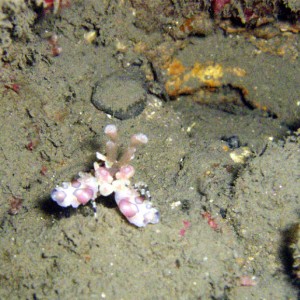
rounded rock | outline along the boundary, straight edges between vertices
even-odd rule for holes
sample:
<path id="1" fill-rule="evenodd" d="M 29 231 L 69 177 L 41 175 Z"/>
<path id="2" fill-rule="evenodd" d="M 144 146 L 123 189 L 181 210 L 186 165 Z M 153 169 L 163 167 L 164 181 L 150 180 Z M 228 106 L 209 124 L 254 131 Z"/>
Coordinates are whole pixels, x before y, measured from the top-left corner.
<path id="1" fill-rule="evenodd" d="M 124 74 L 125 75 L 113 74 L 102 81 L 97 82 L 93 90 L 91 101 L 96 108 L 102 111 L 107 114 L 109 114 L 118 119 L 123 120 L 133 118 L 139 115 L 144 109 L 146 105 L 146 92 L 143 87 L 143 83 L 137 75 L 135 80 L 135 76 Z"/>

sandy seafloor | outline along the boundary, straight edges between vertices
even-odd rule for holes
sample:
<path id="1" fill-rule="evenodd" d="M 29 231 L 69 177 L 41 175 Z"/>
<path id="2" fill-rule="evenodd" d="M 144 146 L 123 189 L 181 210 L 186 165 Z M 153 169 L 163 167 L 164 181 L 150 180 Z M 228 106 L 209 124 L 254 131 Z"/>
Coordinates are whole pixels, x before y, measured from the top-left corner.
<path id="1" fill-rule="evenodd" d="M 135 92 L 126 82 L 126 73 L 131 80 L 147 61 L 142 54 L 129 50 L 140 41 L 158 44 L 163 35 L 145 32 L 135 27 L 131 11 L 124 3 L 109 9 L 96 1 L 87 1 L 83 7 L 79 1 L 56 16 L 47 15 L 36 22 L 29 39 L 13 41 L 9 51 L 16 58 L 1 68 L 0 143 L 0 170 L 1 178 L 0 201 L 0 299 L 296 299 L 300 288 L 293 274 L 287 235 L 291 227 L 299 222 L 300 169 L 299 160 L 299 136 L 293 132 L 299 128 L 299 77 L 299 34 L 292 34 L 293 55 L 276 55 L 268 51 L 261 51 L 242 34 L 226 35 L 219 29 L 204 37 L 190 37 L 173 54 L 185 63 L 191 65 L 196 61 L 213 61 L 228 67 L 239 67 L 248 73 L 242 81 L 235 85 L 234 78 L 226 78 L 226 86 L 244 86 L 255 94 L 256 100 L 268 105 L 268 112 L 239 103 L 197 103 L 192 96 L 182 95 L 170 101 L 149 93 L 138 75 L 137 81 L 147 94 L 147 105 L 138 116 L 121 120 L 95 108 L 91 101 L 95 84 L 104 81 L 125 80 L 121 93 L 112 85 L 100 94 L 117 97 L 120 107 L 127 107 L 127 99 L 134 99 Z M 140 150 L 132 163 L 136 169 L 135 181 L 145 181 L 150 188 L 154 206 L 160 210 L 161 222 L 141 229 L 132 226 L 120 214 L 111 199 L 98 199 L 99 221 L 95 221 L 90 205 L 69 212 L 59 208 L 50 198 L 50 191 L 55 185 L 72 179 L 80 171 L 88 171 L 92 166 L 96 151 L 103 151 L 106 139 L 102 130 L 106 124 L 117 124 L 124 145 L 133 133 L 142 132 L 148 136 L 150 142 Z M 235 150 L 239 156 L 245 148 L 229 149 L 227 139 L 235 135 L 252 154 L 243 162 L 235 162 L 230 155 Z M 53 58 L 47 39 L 49 32 L 57 32 L 62 54 Z M 16 215 L 8 214 L 11 197 L 23 198 L 23 206 Z M 93 43 L 86 43 L 82 35 L 93 28 L 99 30 L 100 34 Z M 215 231 L 202 215 L 205 211 L 210 213 L 218 227 Z M 20 84 L 19 94 L 4 86 L 6 82 Z M 183 221 L 188 221 L 190 225 L 182 236 Z M 242 279 L 250 280 L 250 286 L 243 286 Z M 116 45 L 117 37 L 126 47 Z M 218 92 L 222 95 L 227 95 L 225 89 Z"/>

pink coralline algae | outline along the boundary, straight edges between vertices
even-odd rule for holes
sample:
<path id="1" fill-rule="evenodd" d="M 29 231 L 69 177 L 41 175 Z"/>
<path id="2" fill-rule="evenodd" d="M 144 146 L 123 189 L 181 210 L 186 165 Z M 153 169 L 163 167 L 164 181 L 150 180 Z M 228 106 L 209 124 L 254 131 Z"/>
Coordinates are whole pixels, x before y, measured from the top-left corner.
<path id="1" fill-rule="evenodd" d="M 212 0 L 212 8 L 215 16 L 219 14 L 220 14 L 220 13 L 223 9 L 226 4 L 230 3 L 230 0 Z"/>
<path id="2" fill-rule="evenodd" d="M 61 186 L 57 186 L 51 193 L 52 200 L 62 207 L 66 207 L 71 206 L 76 208 L 80 205 L 84 205 L 91 201 L 96 218 L 97 212 L 95 200 L 100 196 L 108 196 L 114 193 L 114 197 L 119 209 L 129 222 L 139 227 L 143 227 L 150 223 L 155 224 L 159 222 L 160 215 L 157 209 L 152 207 L 151 197 L 146 185 L 142 183 L 131 185 L 131 179 L 136 171 L 129 163 L 134 157 L 137 147 L 148 142 L 147 136 L 141 133 L 133 135 L 130 140 L 130 144 L 119 158 L 119 151 L 118 132 L 115 125 L 107 125 L 104 130 L 109 139 L 106 144 L 106 155 L 97 152 L 96 155 L 99 161 L 94 163 L 94 169 L 87 173 L 81 172 L 78 174 L 78 178 L 70 182 L 63 182 Z"/>
<path id="3" fill-rule="evenodd" d="M 71 0 L 36 0 L 36 4 L 39 6 L 42 5 L 45 13 L 47 13 L 51 12 L 55 14 L 59 12 L 62 8 L 65 8 L 70 7 L 71 3 Z"/>

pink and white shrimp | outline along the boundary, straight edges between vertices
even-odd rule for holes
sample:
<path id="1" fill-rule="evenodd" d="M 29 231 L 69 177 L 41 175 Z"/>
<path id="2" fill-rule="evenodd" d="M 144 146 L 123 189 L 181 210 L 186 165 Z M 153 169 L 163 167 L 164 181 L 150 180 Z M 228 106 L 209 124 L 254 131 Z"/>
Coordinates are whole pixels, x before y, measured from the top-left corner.
<path id="1" fill-rule="evenodd" d="M 131 223 L 139 227 L 143 227 L 150 223 L 155 224 L 159 222 L 159 213 L 157 209 L 152 207 L 149 191 L 146 192 L 145 185 L 142 187 L 132 186 L 130 181 L 135 172 L 134 167 L 128 163 L 134 158 L 137 146 L 147 143 L 148 139 L 146 135 L 142 134 L 136 134 L 132 136 L 128 147 L 119 158 L 118 155 L 119 146 L 117 129 L 115 125 L 106 125 L 104 132 L 110 138 L 106 145 L 106 156 L 100 153 L 95 153 L 100 162 L 94 162 L 94 169 L 88 173 L 79 172 L 79 178 L 71 182 L 63 182 L 61 186 L 57 186 L 51 193 L 52 200 L 62 207 L 66 207 L 71 206 L 76 208 L 80 205 L 84 205 L 91 201 L 96 218 L 97 214 L 95 199 L 100 196 L 107 196 L 114 193 L 116 203 L 121 212 L 127 219 Z"/>

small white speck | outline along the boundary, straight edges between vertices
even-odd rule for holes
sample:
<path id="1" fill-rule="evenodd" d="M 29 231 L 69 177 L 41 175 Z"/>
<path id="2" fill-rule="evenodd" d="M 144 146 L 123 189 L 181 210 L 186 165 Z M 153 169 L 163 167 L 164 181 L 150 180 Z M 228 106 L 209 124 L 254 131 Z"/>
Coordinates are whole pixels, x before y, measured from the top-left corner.
<path id="1" fill-rule="evenodd" d="M 190 133 L 193 128 L 196 124 L 196 122 L 194 122 L 187 128 L 186 132 L 189 133 Z"/>
<path id="2" fill-rule="evenodd" d="M 106 295 L 103 291 L 101 294 L 101 298 L 106 298 Z"/>
<path id="3" fill-rule="evenodd" d="M 171 205 L 171 209 L 175 209 L 177 207 L 181 205 L 181 201 L 175 201 L 177 202 L 172 202 Z"/>

